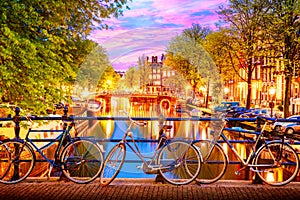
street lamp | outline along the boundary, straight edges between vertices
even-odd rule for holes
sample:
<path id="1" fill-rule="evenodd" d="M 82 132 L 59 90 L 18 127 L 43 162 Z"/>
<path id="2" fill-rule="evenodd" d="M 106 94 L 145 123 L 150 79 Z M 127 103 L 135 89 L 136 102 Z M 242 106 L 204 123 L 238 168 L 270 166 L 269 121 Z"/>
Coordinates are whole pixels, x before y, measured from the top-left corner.
<path id="1" fill-rule="evenodd" d="M 227 87 L 224 88 L 225 98 L 227 102 L 228 97 L 229 89 L 228 87 Z"/>
<path id="2" fill-rule="evenodd" d="M 273 87 L 270 87 L 269 90 L 270 97 L 270 101 L 269 106 L 271 110 L 271 117 L 273 117 L 273 110 L 274 106 L 273 97 L 276 91 L 277 90 Z"/>

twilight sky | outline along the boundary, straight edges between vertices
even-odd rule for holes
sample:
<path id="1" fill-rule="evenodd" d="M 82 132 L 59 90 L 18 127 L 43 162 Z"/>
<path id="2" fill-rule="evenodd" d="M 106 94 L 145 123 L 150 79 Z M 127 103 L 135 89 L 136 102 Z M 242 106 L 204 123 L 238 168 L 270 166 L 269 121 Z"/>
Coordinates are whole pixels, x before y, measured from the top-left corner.
<path id="1" fill-rule="evenodd" d="M 227 0 L 133 0 L 127 4 L 130 8 L 130 10 L 124 10 L 124 16 L 121 16 L 117 19 L 113 19 L 105 21 L 110 25 L 111 30 L 98 30 L 93 32 L 89 38 L 97 42 L 107 50 L 110 60 L 115 70 L 126 70 L 130 66 L 137 65 L 138 57 L 143 55 L 151 57 L 152 56 L 156 56 L 160 57 L 164 52 L 169 41 L 175 36 L 181 34 L 184 29 L 192 27 L 193 22 L 199 24 L 205 27 L 209 27 L 214 28 L 218 18 L 216 11 L 220 5 L 225 4 Z"/>

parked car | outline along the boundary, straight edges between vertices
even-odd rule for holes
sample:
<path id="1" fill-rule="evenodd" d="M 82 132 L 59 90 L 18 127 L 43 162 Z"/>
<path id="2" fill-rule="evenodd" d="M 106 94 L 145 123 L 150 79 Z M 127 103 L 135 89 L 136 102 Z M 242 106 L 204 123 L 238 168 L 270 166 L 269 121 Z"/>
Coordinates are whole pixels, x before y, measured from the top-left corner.
<path id="1" fill-rule="evenodd" d="M 249 113 L 254 111 L 258 109 L 256 108 L 249 108 L 251 109 L 247 109 L 240 111 L 236 112 L 234 115 L 235 118 L 238 118 L 245 113 Z"/>
<path id="2" fill-rule="evenodd" d="M 237 106 L 238 107 L 233 107 L 227 110 L 226 113 L 226 117 L 233 118 L 240 116 L 237 114 L 242 113 L 247 110 L 245 107 L 241 107 Z"/>
<path id="3" fill-rule="evenodd" d="M 216 112 L 226 112 L 226 110 L 231 109 L 229 108 L 235 107 L 240 105 L 239 102 L 221 102 L 221 105 L 215 107 L 214 110 Z"/>
<path id="4" fill-rule="evenodd" d="M 271 115 L 270 111 L 266 109 L 255 109 L 249 112 L 246 112 L 240 115 L 239 117 L 242 118 L 254 118 L 258 116 L 261 116 L 270 117 Z"/>
<path id="5" fill-rule="evenodd" d="M 271 128 L 276 131 L 281 131 L 283 126 L 286 126 L 292 124 L 297 124 L 297 122 L 275 122 L 275 123 L 271 125 Z M 292 116 L 291 116 L 285 119 L 290 120 L 300 120 L 300 115 L 294 115 Z"/>
<path id="6" fill-rule="evenodd" d="M 299 134 L 300 132 L 300 123 L 295 123 L 297 124 L 292 123 L 294 124 L 287 124 L 282 126 L 281 131 L 289 135 L 297 133 Z"/>

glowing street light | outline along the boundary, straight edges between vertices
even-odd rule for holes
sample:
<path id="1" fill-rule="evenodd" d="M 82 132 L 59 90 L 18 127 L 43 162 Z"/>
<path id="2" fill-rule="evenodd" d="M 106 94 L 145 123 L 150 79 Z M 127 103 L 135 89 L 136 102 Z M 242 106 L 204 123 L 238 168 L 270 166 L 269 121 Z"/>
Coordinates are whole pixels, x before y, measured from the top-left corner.
<path id="1" fill-rule="evenodd" d="M 227 99 L 228 98 L 229 88 L 227 87 L 224 88 L 225 98 Z"/>

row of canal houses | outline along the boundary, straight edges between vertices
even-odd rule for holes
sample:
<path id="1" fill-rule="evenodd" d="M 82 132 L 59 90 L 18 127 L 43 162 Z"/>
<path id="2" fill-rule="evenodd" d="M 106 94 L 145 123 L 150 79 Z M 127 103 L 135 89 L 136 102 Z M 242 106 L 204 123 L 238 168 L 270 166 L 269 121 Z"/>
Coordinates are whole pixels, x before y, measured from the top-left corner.
<path id="1" fill-rule="evenodd" d="M 251 101 L 252 107 L 263 107 L 268 108 L 270 102 L 275 102 L 275 109 L 280 108 L 283 104 L 286 87 L 285 82 L 284 65 L 282 59 L 268 58 L 266 57 L 259 60 L 259 62 L 254 62 L 256 65 L 252 74 L 251 97 Z M 247 77 L 244 69 L 240 67 L 239 72 L 240 76 L 238 75 L 237 74 L 232 78 L 225 81 L 225 87 L 228 88 L 226 98 L 233 101 L 239 101 L 245 104 L 247 95 L 247 84 L 244 80 L 243 82 L 240 77 Z M 289 106 L 290 115 L 299 114 L 300 112 L 300 102 L 299 89 L 300 79 L 297 74 L 295 69 L 292 82 L 291 89 L 290 108 Z"/>
<path id="2" fill-rule="evenodd" d="M 275 102 L 275 109 L 277 109 L 283 105 L 284 93 L 286 88 L 285 83 L 284 67 L 282 59 L 268 58 L 266 57 L 253 62 L 256 66 L 252 74 L 252 78 L 251 107 L 255 107 L 268 108 L 270 102 Z M 147 63 L 151 68 L 151 72 L 149 76 L 151 83 L 147 87 L 147 91 L 150 93 L 155 93 L 167 91 L 169 89 L 164 84 L 164 82 L 168 77 L 176 75 L 174 70 L 170 69 L 167 71 L 163 71 L 163 65 L 165 58 L 163 53 L 159 61 L 157 56 L 152 56 L 152 58 L 147 57 Z M 239 77 L 247 77 L 246 73 L 244 69 L 240 67 L 239 73 L 224 81 L 224 98 L 228 101 L 238 101 L 245 105 L 247 96 L 247 83 Z M 295 71 L 291 88 L 290 111 L 291 115 L 300 113 L 300 79 Z"/>

